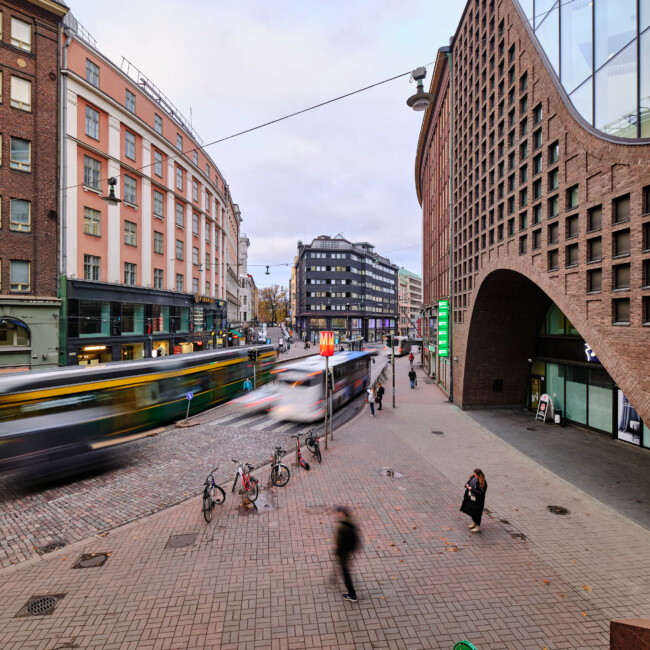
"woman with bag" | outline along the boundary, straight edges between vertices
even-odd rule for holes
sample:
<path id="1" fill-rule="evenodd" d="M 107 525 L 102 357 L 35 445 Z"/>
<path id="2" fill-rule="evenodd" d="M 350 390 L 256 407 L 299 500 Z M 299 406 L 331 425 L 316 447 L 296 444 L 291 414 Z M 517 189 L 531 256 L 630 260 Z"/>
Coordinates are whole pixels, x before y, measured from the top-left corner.
<path id="1" fill-rule="evenodd" d="M 481 532 L 480 525 L 485 502 L 485 495 L 487 488 L 487 482 L 484 474 L 481 469 L 475 469 L 465 486 L 465 492 L 462 504 L 460 510 L 471 517 L 473 522 L 469 527 L 472 533 L 477 533 Z"/>

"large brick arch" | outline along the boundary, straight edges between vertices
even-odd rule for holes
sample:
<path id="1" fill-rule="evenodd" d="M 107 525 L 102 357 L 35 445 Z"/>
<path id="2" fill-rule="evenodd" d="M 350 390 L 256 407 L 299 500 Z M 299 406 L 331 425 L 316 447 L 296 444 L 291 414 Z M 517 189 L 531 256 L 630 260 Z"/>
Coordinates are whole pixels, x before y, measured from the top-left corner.
<path id="1" fill-rule="evenodd" d="M 637 409 L 645 422 L 650 422 L 645 390 L 634 378 L 634 371 L 628 365 L 636 355 L 627 347 L 623 337 L 612 340 L 608 333 L 601 332 L 597 321 L 590 322 L 584 308 L 584 301 L 564 292 L 558 282 L 551 279 L 546 274 L 522 260 L 503 257 L 492 263 L 485 264 L 478 277 L 469 312 L 470 320 L 466 340 L 454 341 L 454 357 L 461 357 L 463 362 L 455 366 L 465 367 L 456 399 L 463 407 L 524 405 L 526 399 L 527 381 L 530 366 L 528 359 L 534 355 L 536 342 L 545 314 L 554 302 L 590 345 L 605 368 Z M 493 391 L 494 379 L 502 380 L 502 389 L 498 392 Z"/>

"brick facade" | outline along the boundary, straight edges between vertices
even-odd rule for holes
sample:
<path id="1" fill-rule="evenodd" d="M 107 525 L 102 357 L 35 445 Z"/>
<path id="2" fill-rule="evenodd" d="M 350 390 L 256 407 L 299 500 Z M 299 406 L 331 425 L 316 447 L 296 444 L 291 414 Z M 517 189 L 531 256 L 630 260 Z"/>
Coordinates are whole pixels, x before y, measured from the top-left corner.
<path id="1" fill-rule="evenodd" d="M 600 361 L 646 422 L 650 421 L 650 378 L 647 367 L 650 284 L 650 144 L 641 140 L 619 141 L 594 132 L 564 101 L 564 95 L 529 30 L 525 20 L 512 1 L 490 2 L 469 1 L 451 46 L 453 66 L 453 255 L 453 323 L 454 399 L 461 406 L 524 404 L 529 362 L 546 311 L 553 300 L 595 351 Z M 430 194 L 431 171 L 428 167 L 435 129 L 429 127 L 435 112 L 429 108 L 422 130 L 416 165 L 416 181 L 421 200 Z M 431 210 L 424 209 L 425 224 Z"/>

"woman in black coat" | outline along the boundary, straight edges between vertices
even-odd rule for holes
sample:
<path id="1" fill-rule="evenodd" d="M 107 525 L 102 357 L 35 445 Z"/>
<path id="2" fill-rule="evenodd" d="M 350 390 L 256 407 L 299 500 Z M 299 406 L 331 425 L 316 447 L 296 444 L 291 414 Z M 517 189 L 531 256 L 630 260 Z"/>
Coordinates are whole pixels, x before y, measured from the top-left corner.
<path id="1" fill-rule="evenodd" d="M 473 522 L 469 527 L 472 533 L 477 533 L 481 532 L 480 525 L 485 502 L 485 495 L 487 488 L 487 482 L 484 474 L 481 469 L 475 469 L 465 486 L 465 492 L 462 504 L 460 510 L 471 517 Z"/>

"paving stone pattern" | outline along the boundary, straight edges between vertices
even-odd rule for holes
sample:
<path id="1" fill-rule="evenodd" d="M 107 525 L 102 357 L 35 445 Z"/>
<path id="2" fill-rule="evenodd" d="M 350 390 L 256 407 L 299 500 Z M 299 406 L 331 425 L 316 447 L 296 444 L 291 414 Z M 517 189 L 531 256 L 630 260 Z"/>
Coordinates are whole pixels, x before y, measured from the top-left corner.
<path id="1" fill-rule="evenodd" d="M 231 492 L 206 526 L 198 497 L 139 521 L 41 557 L 39 561 L 0 571 L 0 647 L 12 650 L 27 648 L 221 648 L 225 649 L 308 648 L 450 648 L 463 637 L 481 649 L 606 649 L 610 619 L 644 615 L 650 603 L 648 532 L 599 503 L 501 441 L 443 399 L 435 387 L 423 383 L 415 390 L 408 389 L 406 364 L 399 362 L 397 409 L 386 407 L 372 419 L 367 409 L 339 431 L 322 464 L 307 472 L 292 465 L 292 479 L 284 489 L 270 486 L 266 470 L 259 474 L 263 489 L 258 509 L 247 510 Z M 357 605 L 343 601 L 341 579 L 333 579 L 333 504 L 352 504 L 365 541 L 352 570 L 360 599 Z M 486 472 L 489 484 L 483 532 L 474 536 L 467 530 L 468 519 L 458 511 L 463 485 L 472 469 L 479 464 Z M 32 594 L 66 593 L 52 616 L 14 618 Z M 112 554 L 102 568 L 71 570 L 79 554 L 108 551 Z M 168 548 L 171 535 L 198 535 L 192 547 Z M 568 518 L 546 513 L 547 503 L 559 503 L 572 509 Z M 401 479 L 385 476 L 387 467 L 402 475 Z M 445 435 L 431 435 L 432 424 Z"/>

